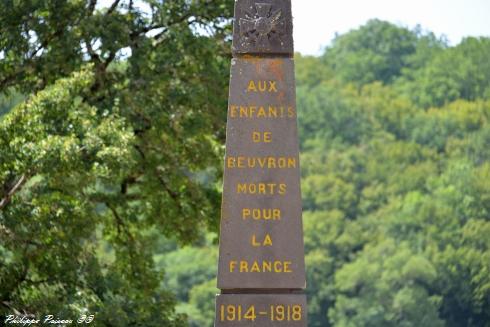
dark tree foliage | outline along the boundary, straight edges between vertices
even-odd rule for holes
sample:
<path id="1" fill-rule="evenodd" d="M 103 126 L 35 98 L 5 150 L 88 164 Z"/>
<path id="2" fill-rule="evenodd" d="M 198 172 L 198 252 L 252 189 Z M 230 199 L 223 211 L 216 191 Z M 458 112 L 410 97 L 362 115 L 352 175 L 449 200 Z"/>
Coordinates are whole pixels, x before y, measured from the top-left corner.
<path id="1" fill-rule="evenodd" d="M 13 109 L 0 120 L 0 315 L 17 313 L 37 315 L 50 314 L 71 318 L 86 312 L 97 314 L 95 326 L 181 326 L 185 318 L 174 313 L 174 297 L 162 286 L 163 274 L 153 263 L 156 239 L 162 235 L 181 243 L 189 243 L 199 238 L 205 228 L 215 229 L 218 221 L 219 191 L 217 186 L 224 129 L 229 52 L 228 35 L 233 2 L 222 0 L 144 0 L 115 0 L 106 7 L 101 7 L 97 0 L 75 1 L 42 0 L 0 1 L 0 90 L 6 100 L 7 93 L 18 92 L 27 96 L 26 101 Z"/>
<path id="2" fill-rule="evenodd" d="M 479 99 L 490 99 L 490 62 L 487 60 L 490 49 L 490 40 L 487 38 L 467 38 L 459 45 L 430 58 L 428 63 L 420 69 L 413 72 L 409 79 L 411 82 L 406 85 L 409 94 L 415 102 L 425 107 L 436 106 L 440 106 L 458 99 L 464 99 L 469 101 L 473 101 Z"/>
<path id="3" fill-rule="evenodd" d="M 349 82 L 361 85 L 377 81 L 385 83 L 390 83 L 400 76 L 404 68 L 413 68 L 418 65 L 425 64 L 420 60 L 426 58 L 428 49 L 433 51 L 445 47 L 444 40 L 438 40 L 432 33 L 424 34 L 420 28 L 413 31 L 382 21 L 374 19 L 358 29 L 336 37 L 331 47 L 327 48 L 324 57 L 325 63 L 334 70 L 337 79 L 343 82 Z"/>

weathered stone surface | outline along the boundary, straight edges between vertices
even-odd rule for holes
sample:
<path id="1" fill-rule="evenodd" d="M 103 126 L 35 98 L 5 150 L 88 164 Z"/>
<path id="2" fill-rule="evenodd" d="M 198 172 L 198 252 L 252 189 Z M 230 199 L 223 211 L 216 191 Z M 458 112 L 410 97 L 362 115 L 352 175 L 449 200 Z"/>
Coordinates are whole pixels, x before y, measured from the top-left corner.
<path id="1" fill-rule="evenodd" d="M 234 54 L 286 54 L 293 55 L 294 49 L 293 45 L 292 30 L 291 0 L 237 0 L 235 4 L 235 21 L 234 25 L 233 50 Z"/>
<path id="2" fill-rule="evenodd" d="M 306 295 L 288 294 L 265 295 L 263 294 L 227 294 L 223 295 L 218 295 L 216 302 L 216 312 L 215 327 L 246 327 L 250 326 L 263 327 L 307 327 Z"/>
<path id="3" fill-rule="evenodd" d="M 218 286 L 224 294 L 217 296 L 215 327 L 251 326 L 264 327 L 307 327 L 306 295 L 300 294 L 306 285 L 305 274 L 297 122 L 293 52 L 291 0 L 236 0 L 232 63 L 230 85 L 220 239 L 220 251 L 218 275 Z"/>
<path id="4" fill-rule="evenodd" d="M 299 156 L 295 99 L 294 66 L 293 60 L 288 58 L 235 58 L 232 63 L 228 117 L 223 197 L 222 208 L 218 288 L 223 289 L 303 289 L 305 285 L 305 278 L 299 162 Z"/>

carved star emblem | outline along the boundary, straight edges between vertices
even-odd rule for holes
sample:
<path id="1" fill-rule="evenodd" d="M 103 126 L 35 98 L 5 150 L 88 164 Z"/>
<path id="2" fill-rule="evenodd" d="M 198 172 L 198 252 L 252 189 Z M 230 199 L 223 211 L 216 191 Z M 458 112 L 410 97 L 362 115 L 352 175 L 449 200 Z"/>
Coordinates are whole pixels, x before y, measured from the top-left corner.
<path id="1" fill-rule="evenodd" d="M 245 12 L 245 18 L 239 19 L 240 32 L 249 42 L 254 43 L 260 48 L 267 47 L 272 39 L 276 38 L 285 33 L 285 28 L 286 24 L 284 19 L 281 17 L 282 13 L 280 9 L 273 11 L 272 9 L 272 5 L 267 3 L 255 3 L 255 13 Z"/>

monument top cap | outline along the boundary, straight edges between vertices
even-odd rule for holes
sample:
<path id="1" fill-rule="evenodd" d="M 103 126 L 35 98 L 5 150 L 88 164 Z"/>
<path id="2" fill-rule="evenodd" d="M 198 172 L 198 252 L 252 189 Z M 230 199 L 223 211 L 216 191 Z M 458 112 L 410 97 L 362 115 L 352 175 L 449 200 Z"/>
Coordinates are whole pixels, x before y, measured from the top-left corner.
<path id="1" fill-rule="evenodd" d="M 291 56 L 294 54 L 294 50 L 292 32 L 293 29 L 291 7 L 291 0 L 235 0 L 235 15 L 233 39 L 233 45 L 232 50 L 234 54 L 241 55 L 247 54 L 256 55 L 265 54 Z"/>

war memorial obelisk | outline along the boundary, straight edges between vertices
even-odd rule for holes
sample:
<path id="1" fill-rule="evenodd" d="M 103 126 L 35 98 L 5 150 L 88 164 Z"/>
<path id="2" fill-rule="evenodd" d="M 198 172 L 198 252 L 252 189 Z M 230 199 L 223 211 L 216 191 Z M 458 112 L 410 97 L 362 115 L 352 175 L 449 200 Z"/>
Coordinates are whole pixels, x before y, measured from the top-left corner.
<path id="1" fill-rule="evenodd" d="M 216 300 L 215 327 L 248 326 L 266 327 L 283 326 L 307 327 L 306 297 L 303 293 L 306 284 L 305 275 L 301 198 L 294 71 L 291 0 L 236 0 L 228 113 L 224 181 L 220 238 L 220 250 L 218 276 L 218 287 L 221 291 Z"/>

